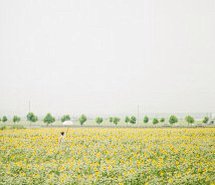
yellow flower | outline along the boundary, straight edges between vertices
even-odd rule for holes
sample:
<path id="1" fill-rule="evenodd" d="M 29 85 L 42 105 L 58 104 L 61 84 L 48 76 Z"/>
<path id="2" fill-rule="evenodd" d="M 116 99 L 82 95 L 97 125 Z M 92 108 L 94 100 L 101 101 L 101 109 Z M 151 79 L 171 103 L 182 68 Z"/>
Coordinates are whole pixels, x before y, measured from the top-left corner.
<path id="1" fill-rule="evenodd" d="M 60 181 L 63 182 L 64 182 L 67 176 L 68 175 L 64 174 L 60 177 Z"/>
<path id="2" fill-rule="evenodd" d="M 33 177 L 35 178 L 39 178 L 41 176 L 38 174 L 34 174 Z"/>
<path id="3" fill-rule="evenodd" d="M 173 178 L 170 178 L 168 182 L 171 183 L 173 183 Z"/>
<path id="4" fill-rule="evenodd" d="M 165 174 L 162 172 L 160 172 L 160 175 L 163 176 Z"/>
<path id="5" fill-rule="evenodd" d="M 198 168 L 198 172 L 201 172 L 201 168 Z"/>
<path id="6" fill-rule="evenodd" d="M 66 168 L 64 166 L 61 166 L 60 171 L 62 171 Z"/>
<path id="7" fill-rule="evenodd" d="M 91 180 L 93 179 L 93 175 L 92 174 L 88 176 L 88 179 Z"/>
<path id="8" fill-rule="evenodd" d="M 66 139 L 69 150 L 67 151 L 58 146 L 58 142 L 59 134 L 62 128 L 51 128 L 49 129 L 37 129 L 13 130 L 7 129 L 3 131 L 0 130 L 0 140 L 5 142 L 0 142 L 0 149 L 2 153 L 0 157 L 0 165 L 3 169 L 5 179 L 10 179 L 12 174 L 18 180 L 26 179 L 26 184 L 33 184 L 41 180 L 49 184 L 64 184 L 75 181 L 84 184 L 97 183 L 102 181 L 117 182 L 120 184 L 126 184 L 126 178 L 132 180 L 140 175 L 146 178 L 148 184 L 154 184 L 158 178 L 161 183 L 166 181 L 165 175 L 169 176 L 171 172 L 166 173 L 163 169 L 170 169 L 174 163 L 174 167 L 181 166 L 174 171 L 174 176 L 169 179 L 167 183 L 173 184 L 175 179 L 182 184 L 186 183 L 186 178 L 190 178 L 190 181 L 203 180 L 210 184 L 212 180 L 209 172 L 213 172 L 214 161 L 210 160 L 213 155 L 213 150 L 208 150 L 209 146 L 213 145 L 215 129 L 205 128 L 188 129 L 182 128 L 174 129 L 170 128 L 156 129 L 137 129 L 133 128 L 123 129 L 118 128 L 116 129 L 69 129 Z M 207 150 L 207 155 L 201 152 Z M 160 172 L 157 174 L 151 174 L 156 171 Z M 181 178 L 183 174 L 187 177 Z M 143 171 L 148 171 L 145 175 Z M 204 145 L 201 144 L 204 139 Z M 8 151 L 9 147 L 12 150 Z"/>
<path id="9" fill-rule="evenodd" d="M 19 174 L 25 177 L 27 175 L 23 172 L 22 172 Z"/>
<path id="10" fill-rule="evenodd" d="M 99 176 L 100 172 L 99 174 L 99 171 L 96 171 L 95 174 L 97 176 Z"/>
<path id="11" fill-rule="evenodd" d="M 206 181 L 209 181 L 210 179 L 210 177 L 208 175 L 206 178 Z"/>

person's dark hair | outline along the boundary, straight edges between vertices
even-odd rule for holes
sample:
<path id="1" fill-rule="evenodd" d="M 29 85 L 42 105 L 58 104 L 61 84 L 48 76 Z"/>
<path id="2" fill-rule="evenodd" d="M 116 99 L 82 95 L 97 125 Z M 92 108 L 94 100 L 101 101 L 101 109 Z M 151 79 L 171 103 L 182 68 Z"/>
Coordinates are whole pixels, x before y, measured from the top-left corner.
<path id="1" fill-rule="evenodd" d="M 64 132 L 61 132 L 61 135 L 64 135 Z"/>

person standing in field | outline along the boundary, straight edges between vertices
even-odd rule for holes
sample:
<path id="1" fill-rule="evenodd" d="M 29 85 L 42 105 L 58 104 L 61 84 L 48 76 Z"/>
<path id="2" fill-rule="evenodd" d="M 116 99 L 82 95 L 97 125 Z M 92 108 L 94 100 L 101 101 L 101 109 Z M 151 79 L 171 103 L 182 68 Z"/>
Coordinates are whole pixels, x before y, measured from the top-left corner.
<path id="1" fill-rule="evenodd" d="M 65 133 L 63 132 L 60 133 L 59 141 L 59 145 L 63 144 L 65 140 Z"/>
<path id="2" fill-rule="evenodd" d="M 59 141 L 59 146 L 61 146 L 67 151 L 69 151 L 69 146 L 65 145 L 64 146 L 65 140 L 66 135 L 65 132 L 61 132 L 60 134 Z"/>

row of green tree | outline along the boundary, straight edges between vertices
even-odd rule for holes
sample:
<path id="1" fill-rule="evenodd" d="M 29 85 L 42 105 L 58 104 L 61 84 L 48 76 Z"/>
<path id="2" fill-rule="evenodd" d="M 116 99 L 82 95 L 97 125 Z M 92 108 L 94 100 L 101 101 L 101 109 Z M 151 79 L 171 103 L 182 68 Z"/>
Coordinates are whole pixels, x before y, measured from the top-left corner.
<path id="1" fill-rule="evenodd" d="M 47 113 L 45 117 L 43 118 L 43 122 L 49 125 L 55 122 L 56 120 L 54 116 L 52 114 L 48 113 Z M 38 117 L 33 113 L 31 112 L 29 113 L 28 113 L 26 117 L 29 122 L 32 123 L 36 122 L 38 121 Z M 127 123 L 136 124 L 137 122 L 137 120 L 135 116 L 131 116 L 131 117 L 126 116 L 125 118 L 125 122 Z M 178 118 L 174 115 L 171 115 L 169 118 L 168 122 L 171 124 L 174 124 L 178 122 Z M 108 121 L 116 125 L 120 122 L 120 118 L 118 117 L 110 117 Z M 191 124 L 195 122 L 195 119 L 191 116 L 189 115 L 185 117 L 185 121 L 189 124 Z M 155 118 L 153 118 L 152 121 L 153 124 L 163 123 L 165 122 L 165 118 L 159 118 L 161 119 Z M 83 114 L 78 119 L 80 124 L 82 125 L 87 121 L 87 117 Z M 63 115 L 61 118 L 61 122 L 63 122 L 71 120 L 71 119 L 70 115 Z M 96 121 L 97 124 L 101 124 L 103 122 L 103 118 L 101 117 L 96 117 L 95 121 Z M 14 116 L 12 120 L 13 120 L 14 123 L 22 121 L 20 120 L 22 119 L 18 116 Z M 148 116 L 145 116 L 143 120 L 144 123 L 148 123 L 150 120 Z M 8 118 L 5 116 L 3 116 L 2 119 L 0 117 L 0 121 L 4 122 L 8 121 Z M 205 116 L 202 121 L 204 123 L 208 123 L 209 119 L 207 116 Z"/>
<path id="2" fill-rule="evenodd" d="M 56 120 L 54 116 L 50 113 L 47 113 L 45 117 L 43 118 L 43 122 L 47 124 L 48 125 L 54 123 Z M 38 121 L 38 117 L 33 113 L 31 112 L 29 113 L 28 113 L 26 117 L 27 119 L 27 121 L 31 122 L 29 123 L 34 123 Z M 85 115 L 81 115 L 79 119 L 80 124 L 82 125 L 87 121 L 87 117 Z M 65 122 L 66 121 L 71 120 L 71 119 L 70 115 L 64 115 L 63 117 L 62 115 L 61 122 Z M 22 121 L 20 120 L 22 119 L 18 116 L 14 116 L 12 119 L 12 120 L 14 123 Z M 2 119 L 0 117 L 0 121 L 5 122 L 9 121 L 7 120 L 9 119 L 5 116 L 3 116 Z M 102 121 L 98 119 L 98 122 L 102 122 L 103 120 L 101 117 Z"/>
<path id="3" fill-rule="evenodd" d="M 168 122 L 171 124 L 174 124 L 178 122 L 178 118 L 174 115 L 171 115 L 169 118 Z M 126 116 L 125 121 L 126 123 L 130 123 L 134 124 L 136 123 L 136 119 L 133 115 L 130 119 L 128 116 Z M 185 117 L 185 121 L 189 124 L 191 124 L 195 122 L 195 119 L 191 116 L 189 115 Z M 160 118 L 160 120 L 157 118 L 153 118 L 152 121 L 153 124 L 163 123 L 165 122 L 165 118 Z M 202 122 L 206 124 L 207 122 L 208 124 L 209 118 L 210 117 L 205 116 L 202 121 Z M 147 116 L 145 116 L 143 120 L 144 123 L 148 123 L 149 121 L 149 117 Z"/>

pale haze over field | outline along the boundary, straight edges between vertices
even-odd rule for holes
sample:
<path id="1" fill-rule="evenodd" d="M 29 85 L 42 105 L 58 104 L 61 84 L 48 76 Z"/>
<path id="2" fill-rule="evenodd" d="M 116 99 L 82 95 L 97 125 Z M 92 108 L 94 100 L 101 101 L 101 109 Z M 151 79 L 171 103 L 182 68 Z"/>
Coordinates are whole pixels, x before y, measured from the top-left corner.
<path id="1" fill-rule="evenodd" d="M 22 0 L 16 1 L 0 0 L 0 115 L 26 115 L 28 111 L 28 102 L 31 101 L 31 111 L 41 116 L 49 112 L 58 115 L 67 113 L 77 115 L 83 113 L 90 115 L 111 114 L 136 114 L 138 104 L 141 112 L 215 112 L 215 0 L 108 0 L 103 1 L 95 0 L 86 0 L 82 1 L 74 0 Z"/>

